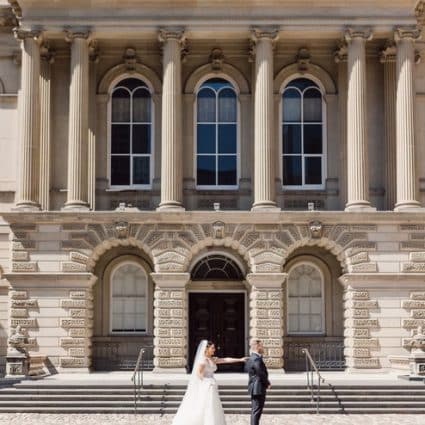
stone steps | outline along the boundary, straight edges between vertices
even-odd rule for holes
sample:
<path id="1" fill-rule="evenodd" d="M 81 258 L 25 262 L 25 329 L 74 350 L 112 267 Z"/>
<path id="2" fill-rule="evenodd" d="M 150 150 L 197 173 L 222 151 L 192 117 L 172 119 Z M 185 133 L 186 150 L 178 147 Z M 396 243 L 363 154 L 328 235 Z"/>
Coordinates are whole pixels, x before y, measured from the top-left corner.
<path id="1" fill-rule="evenodd" d="M 11 387 L 0 388 L 0 413 L 12 412 L 37 413 L 134 413 L 134 387 L 130 384 L 68 384 L 43 381 L 34 382 L 24 381 Z M 336 385 L 332 387 L 325 385 L 321 388 L 320 412 L 325 413 L 416 413 L 425 414 L 425 384 L 399 385 L 379 385 L 357 384 L 355 385 Z M 310 392 L 305 385 L 276 385 L 268 392 L 265 414 L 277 414 L 316 413 L 316 402 L 311 400 Z M 171 414 L 176 412 L 186 389 L 185 385 L 148 385 L 142 390 L 138 404 L 138 413 Z M 250 414 L 250 402 L 246 386 L 220 384 L 220 395 L 226 414 Z"/>

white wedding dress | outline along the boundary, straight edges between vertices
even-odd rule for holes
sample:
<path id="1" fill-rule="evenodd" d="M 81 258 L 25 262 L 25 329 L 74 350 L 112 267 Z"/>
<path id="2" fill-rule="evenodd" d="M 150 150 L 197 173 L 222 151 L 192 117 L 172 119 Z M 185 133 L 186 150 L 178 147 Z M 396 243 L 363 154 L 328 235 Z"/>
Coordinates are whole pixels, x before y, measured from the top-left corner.
<path id="1" fill-rule="evenodd" d="M 226 425 L 224 413 L 219 396 L 217 383 L 214 377 L 214 372 L 218 369 L 215 363 L 201 354 L 195 361 L 191 378 L 185 395 L 176 415 L 173 420 L 172 425 Z M 204 368 L 204 375 L 203 380 L 199 378 L 196 372 L 201 364 L 205 365 Z M 198 352 L 202 353 L 206 350 L 200 343 Z"/>

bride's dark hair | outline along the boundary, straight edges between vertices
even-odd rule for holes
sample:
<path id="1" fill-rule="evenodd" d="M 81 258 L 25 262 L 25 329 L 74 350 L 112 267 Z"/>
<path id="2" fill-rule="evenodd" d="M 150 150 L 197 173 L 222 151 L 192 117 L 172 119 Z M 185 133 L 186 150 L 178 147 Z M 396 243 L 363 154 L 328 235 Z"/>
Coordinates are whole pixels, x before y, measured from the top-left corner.
<path id="1" fill-rule="evenodd" d="M 207 349 L 213 345 L 215 345 L 213 341 L 208 340 L 207 342 L 206 349 Z"/>

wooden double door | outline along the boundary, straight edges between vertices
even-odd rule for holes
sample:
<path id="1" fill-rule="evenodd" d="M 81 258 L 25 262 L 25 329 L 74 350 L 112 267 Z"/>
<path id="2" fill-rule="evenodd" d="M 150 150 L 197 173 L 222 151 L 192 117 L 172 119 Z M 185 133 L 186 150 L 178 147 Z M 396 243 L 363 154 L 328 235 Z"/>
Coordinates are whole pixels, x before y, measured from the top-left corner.
<path id="1" fill-rule="evenodd" d="M 189 293 L 189 366 L 191 371 L 198 344 L 201 340 L 206 339 L 213 341 L 216 346 L 216 357 L 242 357 L 246 355 L 245 322 L 245 293 L 228 293 L 198 292 L 200 293 Z M 245 369 L 243 362 L 231 365 L 220 365 L 217 372 L 241 372 Z"/>

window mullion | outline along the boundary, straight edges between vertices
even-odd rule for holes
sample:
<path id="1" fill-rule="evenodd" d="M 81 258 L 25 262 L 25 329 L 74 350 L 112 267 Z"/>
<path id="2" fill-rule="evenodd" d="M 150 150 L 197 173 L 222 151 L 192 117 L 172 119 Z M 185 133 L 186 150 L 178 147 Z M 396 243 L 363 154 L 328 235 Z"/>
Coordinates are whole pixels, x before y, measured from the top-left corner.
<path id="1" fill-rule="evenodd" d="M 218 166 L 218 141 L 219 121 L 219 107 L 218 96 L 218 92 L 216 92 L 216 135 L 216 145 L 215 158 L 216 162 L 215 166 L 216 168 L 215 172 L 216 176 L 216 186 L 218 186 L 219 177 L 218 176 L 219 171 Z"/>
<path id="2" fill-rule="evenodd" d="M 130 169 L 130 186 L 134 185 L 133 184 L 133 92 L 131 92 L 130 95 L 130 165 L 129 163 Z"/>

